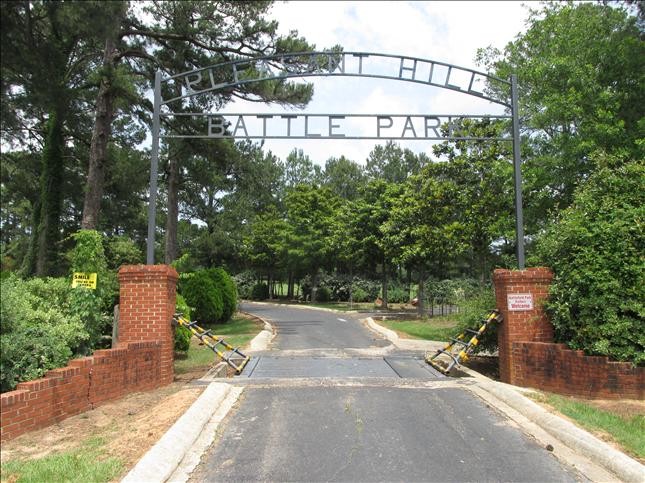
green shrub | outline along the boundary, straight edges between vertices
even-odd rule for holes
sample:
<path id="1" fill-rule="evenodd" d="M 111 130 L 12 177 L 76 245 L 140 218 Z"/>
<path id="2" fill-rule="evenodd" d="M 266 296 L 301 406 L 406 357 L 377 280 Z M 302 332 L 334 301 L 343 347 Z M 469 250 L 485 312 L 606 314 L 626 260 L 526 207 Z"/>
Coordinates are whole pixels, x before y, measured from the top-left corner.
<path id="1" fill-rule="evenodd" d="M 18 382 L 30 380 L 40 377 L 48 370 L 64 366 L 71 357 L 85 352 L 90 335 L 87 326 L 81 318 L 77 304 L 73 296 L 78 292 L 71 288 L 69 278 L 57 278 L 22 280 L 12 276 L 1 281 L 0 315 L 1 319 L 0 384 L 2 392 L 13 389 Z"/>
<path id="2" fill-rule="evenodd" d="M 201 270 L 190 274 L 182 274 L 179 281 L 180 292 L 191 309 L 192 319 L 204 324 L 215 323 L 221 319 L 223 312 L 223 301 L 221 292 L 206 271 Z"/>
<path id="3" fill-rule="evenodd" d="M 374 281 L 357 276 L 351 277 L 348 275 L 321 271 L 318 277 L 318 287 L 327 287 L 330 291 L 330 300 L 335 301 L 349 301 L 350 286 L 354 291 L 359 288 L 365 291 L 368 295 L 367 299 L 373 300 L 378 296 L 380 289 L 380 281 Z M 311 293 L 311 276 L 307 275 L 300 280 L 300 285 L 303 292 L 303 296 L 308 297 Z"/>
<path id="4" fill-rule="evenodd" d="M 407 289 L 401 286 L 393 286 L 388 289 L 388 303 L 407 303 L 410 299 L 409 294 Z"/>
<path id="5" fill-rule="evenodd" d="M 192 337 L 191 331 L 187 328 L 183 326 L 175 326 L 174 331 L 174 351 L 179 352 L 187 352 L 190 347 L 190 341 Z"/>
<path id="6" fill-rule="evenodd" d="M 175 311 L 183 316 L 186 320 L 191 320 L 191 310 L 187 303 L 185 299 L 181 294 L 177 293 L 176 296 L 176 307 Z"/>
<path id="7" fill-rule="evenodd" d="M 355 277 L 353 281 L 353 289 L 355 293 L 359 289 L 360 289 L 367 293 L 366 302 L 370 301 L 374 301 L 378 296 L 380 292 L 382 282 L 363 278 Z"/>
<path id="8" fill-rule="evenodd" d="M 359 287 L 360 288 L 354 288 L 352 292 L 352 297 L 353 301 L 358 303 L 367 302 L 370 300 L 369 295 L 365 290 Z"/>
<path id="9" fill-rule="evenodd" d="M 233 278 L 240 298 L 243 299 L 252 299 L 252 290 L 256 282 L 258 277 L 251 271 L 246 271 L 235 275 Z"/>
<path id="10" fill-rule="evenodd" d="M 326 287 L 323 286 L 318 288 L 316 292 L 316 301 L 319 302 L 329 302 L 331 299 L 331 291 Z"/>
<path id="11" fill-rule="evenodd" d="M 558 341 L 567 343 L 571 348 L 584 350 L 588 354 L 606 355 L 617 361 L 629 361 L 638 365 L 645 364 L 645 234 L 643 228 L 645 220 L 645 164 L 641 161 L 626 162 L 606 157 L 599 160 L 599 167 L 576 192 L 572 206 L 562 212 L 558 221 L 538 240 L 537 251 L 539 262 L 551 267 L 555 273 L 547 306 Z"/>
<path id="12" fill-rule="evenodd" d="M 227 322 L 237 310 L 237 290 L 234 282 L 230 275 L 222 268 L 207 269 L 206 271 L 222 295 L 223 308 L 221 318 L 217 321 L 222 322 Z"/>
<path id="13" fill-rule="evenodd" d="M 49 325 L 32 326 L 27 325 L 11 333 L 3 335 L 0 342 L 1 353 L 0 358 L 0 384 L 2 392 L 13 390 L 18 382 L 28 381 L 41 377 L 49 370 L 60 367 L 65 366 L 72 356 L 72 351 L 59 334 L 55 326 Z"/>
<path id="14" fill-rule="evenodd" d="M 179 352 L 187 352 L 190 347 L 190 342 L 192 335 L 191 331 L 184 326 L 176 325 L 174 328 L 174 351 Z M 190 309 L 182 295 L 178 294 L 176 296 L 176 308 L 175 312 L 181 314 L 183 318 L 190 320 Z"/>
<path id="15" fill-rule="evenodd" d="M 456 317 L 458 321 L 453 337 L 467 329 L 478 329 L 491 310 L 496 309 L 496 301 L 494 291 L 491 287 L 480 286 L 476 291 L 471 292 L 470 296 L 464 300 L 459 313 Z M 483 351 L 494 353 L 497 349 L 497 323 L 493 323 L 480 339 L 479 343 L 474 350 L 475 353 Z"/>
<path id="16" fill-rule="evenodd" d="M 251 294 L 251 300 L 265 300 L 269 298 L 269 289 L 267 283 L 257 283 L 252 287 Z"/>

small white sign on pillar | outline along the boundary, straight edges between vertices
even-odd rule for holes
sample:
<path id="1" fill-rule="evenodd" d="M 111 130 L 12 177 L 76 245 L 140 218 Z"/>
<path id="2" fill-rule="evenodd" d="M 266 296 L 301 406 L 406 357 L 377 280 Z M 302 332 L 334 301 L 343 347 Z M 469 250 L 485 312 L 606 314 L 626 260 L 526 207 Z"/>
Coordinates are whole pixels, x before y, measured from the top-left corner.
<path id="1" fill-rule="evenodd" d="M 529 294 L 507 294 L 508 311 L 526 311 L 533 310 L 533 298 L 532 294 L 528 293 Z"/>

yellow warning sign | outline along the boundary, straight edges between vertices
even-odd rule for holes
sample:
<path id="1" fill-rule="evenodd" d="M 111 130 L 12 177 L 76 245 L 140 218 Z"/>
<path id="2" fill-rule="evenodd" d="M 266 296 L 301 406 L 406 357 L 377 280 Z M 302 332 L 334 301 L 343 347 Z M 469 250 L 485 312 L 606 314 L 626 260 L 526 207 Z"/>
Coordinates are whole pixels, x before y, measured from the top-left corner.
<path id="1" fill-rule="evenodd" d="M 97 285 L 97 273 L 93 273 L 73 272 L 72 288 L 79 287 L 84 287 L 95 290 Z"/>

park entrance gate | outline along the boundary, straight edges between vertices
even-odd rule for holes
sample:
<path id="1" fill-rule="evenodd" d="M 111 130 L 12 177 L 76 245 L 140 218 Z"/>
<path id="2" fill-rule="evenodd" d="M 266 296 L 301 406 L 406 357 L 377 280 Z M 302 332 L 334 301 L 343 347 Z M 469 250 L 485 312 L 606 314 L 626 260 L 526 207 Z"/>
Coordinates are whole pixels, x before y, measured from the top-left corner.
<path id="1" fill-rule="evenodd" d="M 147 250 L 147 265 L 154 265 L 154 250 L 159 147 L 161 138 L 215 138 L 282 139 L 451 140 L 474 140 L 507 141 L 513 143 L 516 238 L 516 252 L 519 269 L 524 269 L 524 247 L 517 78 L 514 74 L 507 80 L 474 70 L 437 61 L 405 56 L 362 52 L 308 52 L 249 58 L 227 62 L 166 77 L 158 70 L 155 76 Z M 202 94 L 226 91 L 238 86 L 278 79 L 311 77 L 314 76 L 350 76 L 398 80 L 442 88 L 479 98 L 505 107 L 511 115 L 425 114 L 292 114 L 243 113 L 235 114 L 200 112 L 172 112 L 171 106 L 180 105 L 185 99 Z M 463 119 L 511 119 L 511 134 L 506 136 L 481 138 L 461 136 L 452 128 Z M 201 131 L 197 133 L 161 133 L 161 118 L 178 118 L 184 116 L 201 122 Z M 344 119 L 353 118 L 371 126 L 371 132 L 347 133 Z M 441 126 L 447 127 L 448 136 L 441 136 Z"/>

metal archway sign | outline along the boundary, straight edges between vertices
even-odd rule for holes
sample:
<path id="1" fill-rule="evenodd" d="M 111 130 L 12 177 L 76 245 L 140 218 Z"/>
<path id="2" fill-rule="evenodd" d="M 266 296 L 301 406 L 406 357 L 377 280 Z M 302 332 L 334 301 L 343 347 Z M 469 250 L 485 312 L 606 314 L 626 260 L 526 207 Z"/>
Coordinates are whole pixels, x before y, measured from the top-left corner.
<path id="1" fill-rule="evenodd" d="M 159 147 L 161 138 L 221 138 L 272 139 L 457 140 L 491 140 L 513 142 L 513 152 L 516 231 L 516 252 L 519 269 L 525 269 L 523 222 L 517 76 L 513 75 L 507 80 L 474 70 L 438 61 L 405 56 L 363 52 L 308 52 L 248 58 L 222 63 L 166 77 L 158 70 L 155 77 L 148 221 L 147 264 L 154 264 L 154 250 Z M 511 111 L 511 115 L 420 114 L 299 114 L 172 112 L 169 107 L 191 97 L 216 92 L 225 92 L 239 86 L 271 80 L 310 77 L 322 77 L 347 76 L 397 80 L 442 88 L 472 96 L 503 106 Z M 512 134 L 506 137 L 467 137 L 455 135 L 452 128 L 454 121 L 464 119 L 485 119 L 512 119 Z M 201 131 L 193 134 L 161 134 L 160 119 L 183 116 L 202 121 Z M 347 132 L 346 118 L 365 123 L 366 128 L 357 133 Z M 442 136 L 439 131 L 441 125 L 448 125 L 448 136 Z M 488 83 L 502 88 L 487 92 L 484 88 Z M 163 99 L 163 91 L 171 93 Z M 507 96 L 497 92 L 510 92 Z"/>

